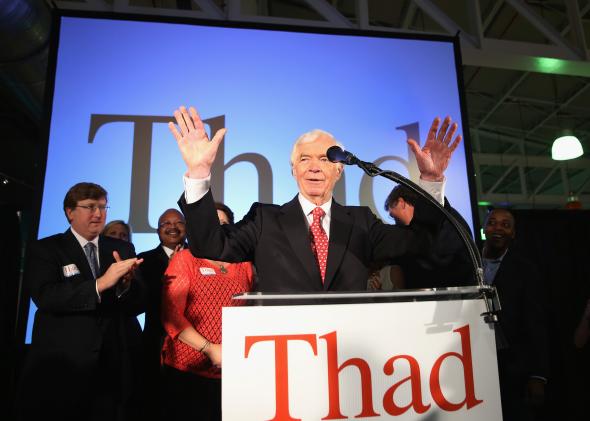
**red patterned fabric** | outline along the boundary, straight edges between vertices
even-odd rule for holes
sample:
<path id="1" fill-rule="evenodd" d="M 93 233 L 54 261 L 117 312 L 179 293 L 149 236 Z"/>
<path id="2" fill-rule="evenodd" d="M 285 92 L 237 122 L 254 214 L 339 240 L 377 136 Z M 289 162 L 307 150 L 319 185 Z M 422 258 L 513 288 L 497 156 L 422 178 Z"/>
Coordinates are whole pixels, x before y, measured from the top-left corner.
<path id="1" fill-rule="evenodd" d="M 221 370 L 212 366 L 207 356 L 179 340 L 178 336 L 185 328 L 192 326 L 204 337 L 213 343 L 221 343 L 221 323 L 222 307 L 243 305 L 242 301 L 231 300 L 232 295 L 251 290 L 253 279 L 252 265 L 248 262 L 224 265 L 228 273 L 221 273 L 220 267 L 207 260 L 193 257 L 189 250 L 182 250 L 174 255 L 165 273 L 162 292 L 162 322 L 167 333 L 162 350 L 162 363 L 180 370 L 192 372 L 203 377 L 221 378 Z"/>
<path id="2" fill-rule="evenodd" d="M 311 238 L 312 236 L 311 246 L 320 270 L 322 282 L 324 282 L 327 264 L 328 248 L 328 238 L 322 226 L 322 219 L 325 215 L 324 211 L 321 207 L 317 207 L 312 210 L 313 221 L 310 226 Z"/>

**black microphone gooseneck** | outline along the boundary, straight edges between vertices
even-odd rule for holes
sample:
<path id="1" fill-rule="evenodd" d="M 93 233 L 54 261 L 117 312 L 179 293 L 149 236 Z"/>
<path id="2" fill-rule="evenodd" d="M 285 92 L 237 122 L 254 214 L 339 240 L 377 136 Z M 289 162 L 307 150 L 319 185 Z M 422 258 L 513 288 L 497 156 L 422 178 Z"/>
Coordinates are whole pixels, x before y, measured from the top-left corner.
<path id="1" fill-rule="evenodd" d="M 393 171 L 383 170 L 372 163 L 359 160 L 355 155 L 350 152 L 344 150 L 338 146 L 332 146 L 327 150 L 326 155 L 331 162 L 340 163 L 347 165 L 356 165 L 362 169 L 369 177 L 381 176 L 407 187 L 438 209 L 453 226 L 463 242 L 468 251 L 473 268 L 473 271 L 479 287 L 485 298 L 486 310 L 482 315 L 487 323 L 495 323 L 498 321 L 497 312 L 500 310 L 495 287 L 485 284 L 483 276 L 483 270 L 482 259 L 476 245 L 471 237 L 453 215 L 449 212 L 436 200 L 431 195 L 409 179 Z"/>

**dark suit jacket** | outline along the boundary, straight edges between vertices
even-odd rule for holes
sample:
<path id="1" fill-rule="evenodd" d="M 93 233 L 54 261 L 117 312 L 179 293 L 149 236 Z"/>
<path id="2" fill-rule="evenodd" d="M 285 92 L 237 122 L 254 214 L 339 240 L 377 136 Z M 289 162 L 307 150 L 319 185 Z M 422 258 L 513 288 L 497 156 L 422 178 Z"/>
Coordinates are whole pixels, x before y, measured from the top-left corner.
<path id="1" fill-rule="evenodd" d="M 38 309 L 35 315 L 31 348 L 23 370 L 21 386 L 20 409 L 25 419 L 37 409 L 44 418 L 58 416 L 62 419 L 85 417 L 90 412 L 94 396 L 110 395 L 104 403 L 105 407 L 112 407 L 114 398 L 126 403 L 135 389 L 134 379 L 136 354 L 141 351 L 141 329 L 135 316 L 144 311 L 144 288 L 141 279 L 136 277 L 126 293 L 117 299 L 114 287 L 103 292 L 99 303 L 96 291 L 95 281 L 83 250 L 71 231 L 67 230 L 64 234 L 59 234 L 40 240 L 30 245 L 25 274 L 25 285 Z M 100 273 L 103 274 L 114 261 L 112 251 L 117 250 L 123 259 L 133 257 L 135 253 L 132 243 L 101 236 L 99 240 Z M 66 276 L 63 268 L 68 265 L 75 265 L 80 273 Z"/>
<path id="2" fill-rule="evenodd" d="M 477 285 L 472 263 L 465 245 L 454 227 L 448 220 L 444 220 L 439 231 L 433 239 L 430 255 L 426 258 L 402 258 L 399 262 L 403 272 L 405 281 L 405 288 L 409 289 L 430 288 L 439 288 L 443 287 Z M 451 215 L 455 217 L 466 233 L 471 237 L 469 226 L 460 214 L 445 200 L 445 208 Z M 421 202 L 418 206 L 429 206 L 429 204 Z"/>
<path id="3" fill-rule="evenodd" d="M 165 334 L 161 321 L 161 301 L 162 279 L 164 273 L 168 266 L 169 259 L 161 244 L 159 246 L 151 250 L 140 253 L 137 257 L 145 259 L 140 267 L 140 270 L 147 289 L 147 303 L 145 315 L 145 322 L 143 334 L 144 337 L 145 349 L 148 354 L 147 356 L 158 368 L 162 342 Z"/>
<path id="4" fill-rule="evenodd" d="M 187 221 L 187 234 L 191 252 L 198 257 L 205 257 L 229 262 L 252 261 L 256 267 L 258 279 L 257 289 L 263 292 L 365 291 L 369 265 L 375 261 L 389 261 L 403 255 L 416 255 L 429 249 L 429 233 L 424 227 L 428 224 L 433 232 L 441 221 L 435 214 L 425 219 L 420 214 L 415 216 L 416 221 L 408 227 L 400 227 L 383 224 L 367 207 L 343 206 L 332 202 L 328 258 L 325 280 L 323 284 L 310 244 L 309 230 L 297 197 L 282 206 L 256 203 L 240 223 L 232 227 L 220 226 L 213 203 L 210 190 L 200 201 L 187 205 L 183 195 L 179 203 Z"/>
<path id="5" fill-rule="evenodd" d="M 145 318 L 144 335 L 157 335 L 164 334 L 161 322 L 161 294 L 162 278 L 165 271 L 168 266 L 169 259 L 161 244 L 159 246 L 151 250 L 140 253 L 138 257 L 144 259 L 140 267 L 140 270 L 147 289 L 147 304 Z"/>
<path id="6" fill-rule="evenodd" d="M 502 309 L 499 314 L 499 322 L 503 333 L 507 341 L 508 348 L 499 352 L 501 370 L 508 370 L 510 375 L 516 375 L 525 380 L 530 376 L 537 376 L 548 377 L 548 355 L 546 310 L 543 295 L 543 284 L 541 276 L 532 262 L 519 255 L 514 249 L 509 249 L 502 261 L 493 283 L 497 289 Z"/>

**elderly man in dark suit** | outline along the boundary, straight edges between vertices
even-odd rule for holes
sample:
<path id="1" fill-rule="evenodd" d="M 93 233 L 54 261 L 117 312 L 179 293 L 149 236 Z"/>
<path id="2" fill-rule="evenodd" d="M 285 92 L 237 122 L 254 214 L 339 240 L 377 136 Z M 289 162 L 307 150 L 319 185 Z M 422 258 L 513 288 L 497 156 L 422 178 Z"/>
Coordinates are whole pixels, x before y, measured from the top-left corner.
<path id="1" fill-rule="evenodd" d="M 70 226 L 66 232 L 41 239 L 30 246 L 25 274 L 25 284 L 38 309 L 35 315 L 31 348 L 23 370 L 17 406 L 17 419 L 109 420 L 134 419 L 138 409 L 136 390 L 141 348 L 141 329 L 135 316 L 144 311 L 144 291 L 142 282 L 134 276 L 134 271 L 141 262 L 136 257 L 131 243 L 98 235 L 104 227 L 107 209 L 107 193 L 101 186 L 91 183 L 79 183 L 72 187 L 65 196 L 63 207 Z"/>
<path id="2" fill-rule="evenodd" d="M 196 256 L 232 262 L 251 261 L 255 264 L 258 277 L 258 291 L 270 292 L 361 291 L 365 289 L 371 262 L 391 260 L 402 255 L 412 255 L 427 252 L 430 245 L 428 228 L 435 232 L 441 218 L 416 215 L 409 227 L 386 226 L 366 207 L 343 206 L 332 200 L 332 191 L 343 170 L 343 166 L 329 161 L 326 156 L 327 149 L 338 143 L 329 133 L 317 130 L 302 135 L 295 143 L 291 157 L 292 173 L 298 184 L 300 194 L 284 205 L 255 204 L 241 222 L 227 230 L 218 224 L 212 195 L 209 188 L 210 170 L 226 129 L 220 129 L 209 142 L 202 122 L 195 109 L 181 108 L 174 113 L 177 125 L 169 124 L 187 167 L 185 179 L 185 194 L 181 199 L 180 204 L 187 220 L 187 234 L 191 251 Z M 457 127 L 447 117 L 441 125 L 440 119 L 435 119 L 423 150 L 411 139 L 410 145 L 415 153 L 425 189 L 441 191 L 445 172 L 452 154 L 460 142 L 461 136 L 454 137 Z"/>

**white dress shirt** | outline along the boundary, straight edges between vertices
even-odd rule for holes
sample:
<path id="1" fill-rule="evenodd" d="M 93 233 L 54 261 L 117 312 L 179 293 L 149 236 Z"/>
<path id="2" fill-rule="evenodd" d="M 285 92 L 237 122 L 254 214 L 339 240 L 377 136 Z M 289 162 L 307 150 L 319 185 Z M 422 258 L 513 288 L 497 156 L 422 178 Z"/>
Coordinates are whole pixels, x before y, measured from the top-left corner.
<path id="1" fill-rule="evenodd" d="M 201 199 L 209 190 L 211 177 L 209 176 L 202 179 L 190 178 L 186 176 L 183 176 L 183 180 L 185 193 L 185 199 L 188 205 Z M 446 178 L 442 182 L 428 181 L 419 179 L 417 184 L 421 187 L 442 205 L 444 206 L 444 194 Z M 325 226 L 329 227 L 331 200 L 320 206 L 327 212 L 323 219 L 323 226 L 328 236 L 329 230 Z M 308 202 L 300 193 L 299 198 L 300 203 L 305 212 L 308 217 L 308 222 L 312 221 L 302 201 L 303 198 Z M 327 209 L 323 206 L 328 204 Z M 327 219 L 328 224 L 324 223 Z"/>
<path id="2" fill-rule="evenodd" d="M 89 241 L 76 232 L 73 227 L 70 227 L 72 233 L 79 243 L 83 250 L 87 243 L 91 242 L 95 245 L 96 249 L 96 254 L 97 264 L 100 269 L 99 245 L 98 242 L 100 236 L 97 236 L 93 239 Z M 101 296 L 98 290 L 97 280 L 95 280 L 95 288 L 97 295 L 99 303 L 102 297 Z"/>

